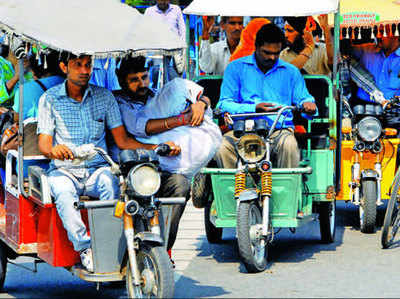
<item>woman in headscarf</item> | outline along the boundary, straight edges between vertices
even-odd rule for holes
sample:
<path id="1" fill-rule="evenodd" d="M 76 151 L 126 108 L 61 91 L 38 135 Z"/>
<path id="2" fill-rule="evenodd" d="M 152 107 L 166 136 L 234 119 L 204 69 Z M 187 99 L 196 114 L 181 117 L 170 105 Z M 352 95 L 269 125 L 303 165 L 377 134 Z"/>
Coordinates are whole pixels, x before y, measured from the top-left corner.
<path id="1" fill-rule="evenodd" d="M 241 34 L 240 42 L 236 49 L 233 53 L 230 58 L 230 62 L 239 58 L 246 56 L 252 55 L 255 50 L 255 41 L 256 35 L 260 28 L 264 25 L 270 23 L 269 19 L 261 18 L 255 18 L 249 22 Z"/>

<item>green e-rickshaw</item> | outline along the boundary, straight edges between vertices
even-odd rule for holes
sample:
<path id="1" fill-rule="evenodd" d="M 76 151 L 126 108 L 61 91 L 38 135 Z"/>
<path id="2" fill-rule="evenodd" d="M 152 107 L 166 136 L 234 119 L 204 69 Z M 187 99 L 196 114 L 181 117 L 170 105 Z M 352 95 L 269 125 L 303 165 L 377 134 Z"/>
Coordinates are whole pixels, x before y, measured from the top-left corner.
<path id="1" fill-rule="evenodd" d="M 223 228 L 236 228 L 238 242 L 239 254 L 248 272 L 260 272 L 266 268 L 268 245 L 273 239 L 276 232 L 282 228 L 295 229 L 313 220 L 319 215 L 322 242 L 330 243 L 334 241 L 335 233 L 335 163 L 338 159 L 336 150 L 337 146 L 337 111 L 340 107 L 335 100 L 337 82 L 326 76 L 306 75 L 304 77 L 309 92 L 314 96 L 319 112 L 319 116 L 304 123 L 305 131 L 296 133 L 302 158 L 299 168 L 272 168 L 269 158 L 270 136 L 276 124 L 271 127 L 250 120 L 253 115 L 239 115 L 242 119 L 242 124 L 234 120 L 238 115 L 231 116 L 235 136 L 241 138 L 236 147 L 239 158 L 238 168 L 232 169 L 221 169 L 212 164 L 193 180 L 193 199 L 201 202 L 204 207 L 204 219 L 207 238 L 209 242 L 214 243 L 221 241 Z M 273 7 L 255 0 L 244 3 L 236 3 L 221 1 L 216 4 L 211 1 L 195 1 L 183 12 L 187 14 L 201 15 L 243 16 L 307 16 L 325 13 L 336 13 L 338 9 L 338 1 L 312 1 L 308 3 L 286 0 Z M 205 94 L 219 99 L 219 86 L 223 78 L 212 76 L 199 76 L 192 78 L 205 88 Z M 338 55 L 338 29 L 335 25 L 335 52 L 333 78 L 336 78 Z M 283 107 L 278 113 L 277 119 L 285 114 L 285 110 L 295 109 L 292 107 Z"/>

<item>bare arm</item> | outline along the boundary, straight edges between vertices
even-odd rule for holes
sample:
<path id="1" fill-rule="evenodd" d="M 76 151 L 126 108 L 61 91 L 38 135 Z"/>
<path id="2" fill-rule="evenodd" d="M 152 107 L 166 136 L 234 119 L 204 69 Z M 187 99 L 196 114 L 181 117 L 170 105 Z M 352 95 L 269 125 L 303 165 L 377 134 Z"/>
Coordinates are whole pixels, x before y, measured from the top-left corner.
<path id="1" fill-rule="evenodd" d="M 72 151 L 65 145 L 59 144 L 55 146 L 53 146 L 53 137 L 49 135 L 44 134 L 40 134 L 38 144 L 40 152 L 45 156 L 50 159 L 56 159 L 61 160 L 70 159 L 70 160 L 74 159 L 74 157 Z"/>
<path id="2" fill-rule="evenodd" d="M 312 34 L 308 31 L 304 30 L 304 34 L 303 36 L 306 47 L 301 51 L 298 56 L 289 62 L 298 68 L 298 69 L 302 69 L 307 62 L 310 58 L 314 50 L 315 46 Z"/>
<path id="3" fill-rule="evenodd" d="M 333 45 L 333 41 L 328 22 L 328 15 L 324 14 L 324 15 L 317 16 L 321 27 L 324 32 L 326 48 L 328 60 L 328 64 L 331 68 L 333 64 L 334 49 Z"/>
<path id="4" fill-rule="evenodd" d="M 125 149 L 129 149 L 133 150 L 141 148 L 143 149 L 152 150 L 156 149 L 158 145 L 150 144 L 146 144 L 139 142 L 135 139 L 128 136 L 124 127 L 125 126 L 120 126 L 113 129 L 111 129 L 111 132 L 115 141 L 115 142 L 119 148 L 123 150 Z M 181 150 L 180 146 L 176 145 L 173 142 L 169 141 L 164 143 L 168 144 L 170 147 L 171 151 L 168 156 L 175 156 L 180 154 Z"/>

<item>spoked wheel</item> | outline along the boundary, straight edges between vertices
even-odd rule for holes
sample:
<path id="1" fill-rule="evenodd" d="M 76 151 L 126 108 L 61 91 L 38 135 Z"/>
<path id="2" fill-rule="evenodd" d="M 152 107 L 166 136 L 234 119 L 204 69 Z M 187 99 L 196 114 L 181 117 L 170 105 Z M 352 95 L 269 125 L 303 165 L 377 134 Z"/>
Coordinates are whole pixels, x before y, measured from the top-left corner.
<path id="1" fill-rule="evenodd" d="M 170 260 L 165 248 L 160 246 L 154 247 L 147 247 L 143 246 L 137 254 L 137 261 L 142 283 L 140 287 L 135 287 L 132 278 L 132 271 L 128 262 L 128 266 L 126 276 L 126 285 L 129 298 L 172 298 L 174 294 L 174 274 Z"/>
<path id="2" fill-rule="evenodd" d="M 7 266 L 7 251 L 8 251 L 5 244 L 4 243 L 0 241 L 0 290 L 3 290 L 4 283 L 5 281 Z"/>
<path id="3" fill-rule="evenodd" d="M 366 233 L 375 233 L 375 228 L 377 209 L 376 203 L 377 197 L 377 185 L 376 187 L 377 181 L 367 180 L 362 182 L 362 199 L 359 207 L 360 223 L 360 228 L 361 232 Z"/>
<path id="4" fill-rule="evenodd" d="M 223 228 L 219 228 L 215 226 L 214 225 L 211 221 L 210 218 L 212 202 L 213 195 L 211 193 L 210 195 L 210 200 L 207 204 L 204 209 L 204 219 L 206 235 L 208 242 L 213 244 L 214 243 L 220 243 L 222 240 Z"/>
<path id="5" fill-rule="evenodd" d="M 318 208 L 321 239 L 322 243 L 330 243 L 334 242 L 336 227 L 336 201 L 334 200 L 330 202 L 321 202 Z"/>
<path id="6" fill-rule="evenodd" d="M 388 248 L 395 242 L 395 238 L 399 228 L 400 224 L 400 217 L 398 199 L 398 194 L 400 186 L 400 175 L 397 174 L 394 182 L 394 186 L 392 190 L 391 197 L 389 201 L 385 215 L 383 228 L 382 233 L 381 242 L 384 249 Z"/>
<path id="7" fill-rule="evenodd" d="M 239 254 L 246 268 L 249 273 L 257 273 L 265 270 L 267 265 L 267 240 L 264 239 L 261 232 L 262 226 L 262 216 L 260 208 L 253 202 L 240 202 L 237 213 L 237 230 Z"/>

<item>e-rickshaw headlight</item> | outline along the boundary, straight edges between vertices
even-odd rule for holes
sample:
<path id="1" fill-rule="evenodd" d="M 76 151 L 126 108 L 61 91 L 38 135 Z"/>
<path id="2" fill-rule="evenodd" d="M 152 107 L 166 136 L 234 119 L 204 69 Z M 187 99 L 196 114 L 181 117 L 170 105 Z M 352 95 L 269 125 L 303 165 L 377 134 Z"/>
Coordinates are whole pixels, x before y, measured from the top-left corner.
<path id="1" fill-rule="evenodd" d="M 151 196 L 158 192 L 161 184 L 161 178 L 159 172 L 155 168 L 150 165 L 139 165 L 129 171 L 128 176 L 128 183 L 134 192 L 141 196 Z"/>
<path id="2" fill-rule="evenodd" d="M 265 157 L 266 151 L 266 146 L 265 142 L 262 137 L 255 134 L 247 134 L 242 136 L 239 141 L 237 145 L 237 150 L 239 155 L 245 162 L 250 163 L 256 163 L 260 161 Z"/>
<path id="3" fill-rule="evenodd" d="M 357 124 L 358 134 L 361 138 L 362 139 L 367 142 L 372 142 L 378 139 L 382 132 L 382 127 L 380 121 L 374 117 L 369 116 L 364 118 Z"/>

